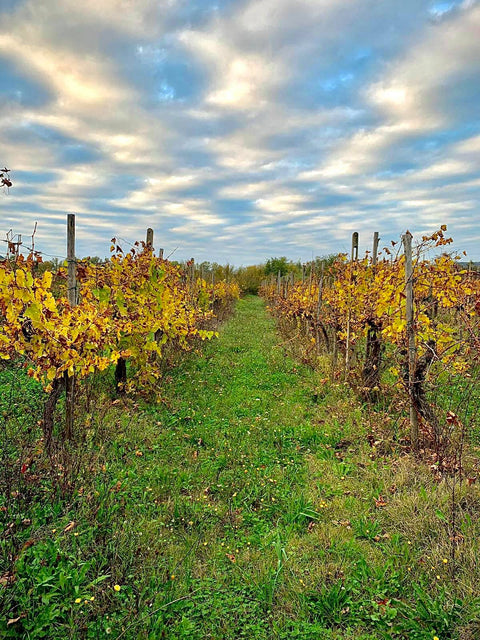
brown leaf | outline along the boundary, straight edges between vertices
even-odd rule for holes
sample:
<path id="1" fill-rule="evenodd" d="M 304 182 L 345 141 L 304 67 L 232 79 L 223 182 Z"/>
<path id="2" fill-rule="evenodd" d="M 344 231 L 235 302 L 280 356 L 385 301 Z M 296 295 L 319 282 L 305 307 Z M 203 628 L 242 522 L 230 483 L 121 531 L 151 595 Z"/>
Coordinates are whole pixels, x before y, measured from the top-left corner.
<path id="1" fill-rule="evenodd" d="M 22 552 L 23 551 L 34 545 L 36 542 L 37 541 L 31 538 L 30 539 L 26 541 L 22 548 Z"/>
<path id="2" fill-rule="evenodd" d="M 71 521 L 64 529 L 64 533 L 69 532 L 74 529 L 74 528 L 76 525 L 75 521 Z"/>
<path id="3" fill-rule="evenodd" d="M 376 508 L 380 508 L 385 507 L 388 503 L 388 501 L 381 495 L 379 495 L 378 499 L 375 499 L 375 506 Z"/>
<path id="4" fill-rule="evenodd" d="M 384 598 L 386 599 L 378 600 L 376 601 L 377 605 L 381 606 L 385 606 L 389 605 L 390 601 L 388 598 Z"/>
<path id="5" fill-rule="evenodd" d="M 236 561 L 235 555 L 227 553 L 226 552 L 226 557 L 233 563 L 237 562 Z"/>
<path id="6" fill-rule="evenodd" d="M 7 586 L 13 583 L 15 580 L 14 574 L 10 572 L 8 572 L 0 576 L 0 586 Z"/>

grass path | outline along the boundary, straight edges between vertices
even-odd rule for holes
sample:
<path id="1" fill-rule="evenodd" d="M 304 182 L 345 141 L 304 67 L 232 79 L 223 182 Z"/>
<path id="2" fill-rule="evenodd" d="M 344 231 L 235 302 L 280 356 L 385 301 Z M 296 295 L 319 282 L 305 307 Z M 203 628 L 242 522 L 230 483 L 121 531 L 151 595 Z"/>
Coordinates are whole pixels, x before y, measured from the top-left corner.
<path id="1" fill-rule="evenodd" d="M 37 543 L 25 546 L 16 564 L 16 580 L 2 602 L 8 617 L 25 616 L 6 630 L 6 637 L 141 640 L 175 639 L 258 640 L 314 639 L 371 640 L 398 638 L 421 640 L 480 636 L 454 635 L 463 622 L 471 620 L 466 601 L 456 600 L 443 559 L 448 557 L 448 539 L 435 511 L 444 509 L 448 496 L 437 489 L 429 472 L 410 467 L 412 463 L 380 455 L 366 437 L 371 426 L 358 403 L 345 386 L 324 384 L 319 374 L 289 358 L 261 299 L 251 296 L 238 302 L 236 314 L 221 328 L 219 338 L 203 346 L 203 356 L 191 355 L 179 363 L 161 389 L 165 403 L 122 406 L 115 402 L 94 437 L 96 476 L 87 478 L 71 504 L 47 500 L 31 506 L 18 519 L 29 517 Z M 465 580 L 475 580 L 473 548 L 471 564 L 465 564 Z"/>
<path id="2" fill-rule="evenodd" d="M 161 616 L 162 620 L 150 623 L 169 637 L 262 638 L 272 637 L 271 609 L 283 582 L 283 575 L 289 537 L 294 530 L 305 527 L 313 508 L 308 495 L 305 456 L 322 442 L 313 420 L 316 409 L 313 400 L 316 381 L 313 371 L 285 357 L 272 321 L 259 298 L 251 297 L 239 301 L 236 314 L 221 330 L 219 339 L 206 345 L 204 357 L 187 359 L 173 374 L 169 392 L 169 409 L 149 409 L 142 419 L 142 430 L 149 435 L 136 451 L 142 453 L 124 473 L 130 486 L 132 476 L 149 489 L 127 508 L 127 525 L 120 534 L 122 547 L 129 540 L 142 541 L 142 567 L 128 567 L 129 572 L 146 574 L 144 561 L 151 562 L 150 588 L 162 584 L 162 600 L 180 597 L 192 589 L 198 589 L 193 599 L 184 601 Z M 289 603 L 283 614 L 291 615 Z"/>

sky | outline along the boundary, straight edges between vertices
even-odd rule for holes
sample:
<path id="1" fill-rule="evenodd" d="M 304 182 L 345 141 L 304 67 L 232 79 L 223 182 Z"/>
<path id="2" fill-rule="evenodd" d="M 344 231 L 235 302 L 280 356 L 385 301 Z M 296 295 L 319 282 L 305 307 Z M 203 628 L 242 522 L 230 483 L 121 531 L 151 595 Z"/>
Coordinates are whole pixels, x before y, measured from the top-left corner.
<path id="1" fill-rule="evenodd" d="M 154 245 L 174 258 L 248 265 L 282 254 L 295 261 L 349 250 L 352 232 L 359 231 L 361 252 L 369 248 L 374 230 L 380 232 L 382 245 L 398 239 L 407 228 L 418 238 L 446 224 L 458 250 L 466 250 L 469 258 L 480 261 L 480 3 L 475 0 L 84 0 L 0 0 L 0 165 L 9 167 L 14 187 L 0 195 L 0 241 L 10 228 L 27 242 L 37 221 L 36 247 L 48 255 L 65 256 L 66 213 L 77 214 L 77 256 L 107 256 L 113 235 L 124 245 L 144 239 L 147 226 L 155 229 Z"/>

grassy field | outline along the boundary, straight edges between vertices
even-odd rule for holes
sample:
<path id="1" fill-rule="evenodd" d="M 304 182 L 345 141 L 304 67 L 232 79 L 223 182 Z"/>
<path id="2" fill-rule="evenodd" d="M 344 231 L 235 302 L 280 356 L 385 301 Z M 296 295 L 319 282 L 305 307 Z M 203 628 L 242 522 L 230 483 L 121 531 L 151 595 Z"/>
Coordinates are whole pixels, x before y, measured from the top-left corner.
<path id="1" fill-rule="evenodd" d="M 388 638 L 473 640 L 480 637 L 480 606 L 477 601 L 480 494 L 474 481 L 454 488 L 455 524 L 452 520 L 452 484 L 436 482 L 429 468 L 381 440 L 382 429 L 393 431 L 384 415 L 368 412 L 344 385 L 328 383 L 320 370 L 316 372 L 290 357 L 260 299 L 252 296 L 239 301 L 235 316 L 222 327 L 219 339 L 205 345 L 204 354 L 184 357 L 159 390 L 163 403 L 114 401 L 106 395 L 97 403 L 94 425 L 87 420 L 85 440 L 78 454 L 79 469 L 73 494 L 62 494 L 54 477 L 42 476 L 39 461 L 19 475 L 20 488 L 11 487 L 1 506 L 0 637 L 24 638 L 225 639 L 341 639 L 370 640 Z M 0 373 L 0 389 L 6 426 L 3 433 L 4 457 L 10 454 L 5 440 L 20 414 L 33 442 L 36 436 L 34 415 L 40 391 L 28 380 L 14 385 L 7 368 Z"/>

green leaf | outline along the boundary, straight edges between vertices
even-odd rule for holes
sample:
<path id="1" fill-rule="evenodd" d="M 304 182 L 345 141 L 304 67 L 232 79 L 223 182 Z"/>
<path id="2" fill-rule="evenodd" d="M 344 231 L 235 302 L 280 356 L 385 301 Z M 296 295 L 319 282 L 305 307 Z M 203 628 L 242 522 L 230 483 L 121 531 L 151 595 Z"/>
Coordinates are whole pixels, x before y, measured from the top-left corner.
<path id="1" fill-rule="evenodd" d="M 95 297 L 101 302 L 99 303 L 108 303 L 110 298 L 110 287 L 106 286 L 102 287 L 104 288 L 98 289 L 94 289 L 92 292 Z"/>
<path id="2" fill-rule="evenodd" d="M 36 302 L 32 302 L 27 308 L 24 313 L 24 316 L 31 319 L 34 322 L 40 322 L 42 313 L 41 305 Z"/>
<path id="3" fill-rule="evenodd" d="M 444 513 L 438 509 L 436 509 L 435 512 L 438 518 L 443 521 L 446 522 L 448 522 L 448 520 Z"/>

